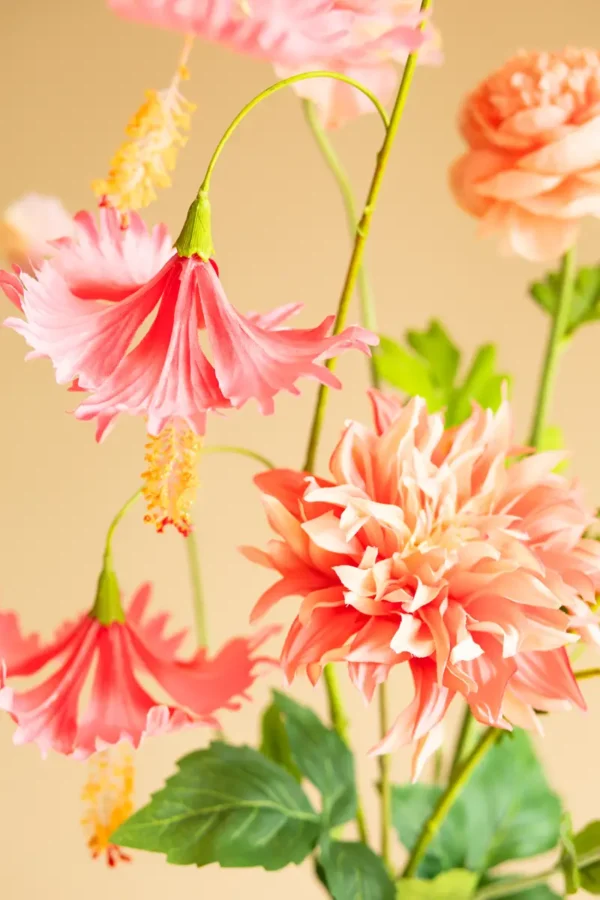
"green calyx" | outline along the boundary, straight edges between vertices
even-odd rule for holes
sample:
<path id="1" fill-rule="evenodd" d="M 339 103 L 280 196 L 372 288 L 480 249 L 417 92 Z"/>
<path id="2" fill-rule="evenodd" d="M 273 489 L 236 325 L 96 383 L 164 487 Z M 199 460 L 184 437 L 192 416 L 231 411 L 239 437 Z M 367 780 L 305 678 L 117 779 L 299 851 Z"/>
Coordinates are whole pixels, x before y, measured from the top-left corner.
<path id="1" fill-rule="evenodd" d="M 120 590 L 115 571 L 113 567 L 111 554 L 107 553 L 104 559 L 104 564 L 98 580 L 95 602 L 90 614 L 94 618 L 98 620 L 103 626 L 108 626 L 116 622 L 125 623 L 125 614 L 121 603 Z"/>
<path id="2" fill-rule="evenodd" d="M 180 257 L 189 257 L 197 255 L 207 262 L 214 254 L 211 230 L 211 208 L 208 193 L 201 189 L 197 197 L 190 206 L 183 228 L 174 245 Z"/>

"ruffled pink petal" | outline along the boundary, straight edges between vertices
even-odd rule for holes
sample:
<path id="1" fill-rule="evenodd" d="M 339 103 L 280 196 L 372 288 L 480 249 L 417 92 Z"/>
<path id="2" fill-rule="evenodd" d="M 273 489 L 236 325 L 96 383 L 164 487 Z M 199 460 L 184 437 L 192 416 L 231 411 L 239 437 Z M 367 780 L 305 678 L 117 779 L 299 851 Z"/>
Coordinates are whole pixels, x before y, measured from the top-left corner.
<path id="1" fill-rule="evenodd" d="M 377 337 L 358 327 L 347 329 L 338 336 L 327 337 L 332 322 L 330 318 L 313 330 L 276 328 L 270 329 L 262 328 L 236 312 L 226 298 L 219 279 L 211 265 L 199 262 L 195 267 L 195 275 L 218 381 L 222 392 L 238 408 L 252 398 L 256 399 L 263 414 L 271 414 L 274 409 L 273 399 L 280 390 L 298 393 L 295 383 L 299 377 L 310 376 L 332 387 L 339 387 L 339 381 L 319 362 L 350 348 L 355 348 L 369 354 L 369 346 L 378 343 Z"/>

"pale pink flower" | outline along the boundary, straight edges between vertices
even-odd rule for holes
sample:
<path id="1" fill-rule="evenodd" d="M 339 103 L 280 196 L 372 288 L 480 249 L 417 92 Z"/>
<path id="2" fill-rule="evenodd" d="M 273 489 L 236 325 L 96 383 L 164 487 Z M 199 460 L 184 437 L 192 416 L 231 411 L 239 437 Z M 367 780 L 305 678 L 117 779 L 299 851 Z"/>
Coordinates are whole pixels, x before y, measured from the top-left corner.
<path id="1" fill-rule="evenodd" d="M 553 471 L 561 454 L 539 453 L 516 459 L 524 451 L 514 445 L 510 408 L 504 403 L 497 414 L 477 408 L 463 425 L 445 431 L 443 415 L 428 415 L 424 400 L 415 397 L 406 406 L 373 391 L 376 431 L 350 421 L 330 461 L 331 480 L 317 479 L 305 473 L 279 470 L 257 476 L 270 524 L 278 536 L 265 552 L 247 547 L 244 552 L 252 560 L 278 572 L 281 578 L 260 598 L 252 617 L 259 618 L 284 597 L 301 597 L 280 658 L 288 679 L 303 669 L 314 683 L 326 662 L 346 661 L 353 681 L 368 700 L 397 664 L 409 663 L 416 695 L 376 751 L 386 752 L 411 741 L 417 742 L 416 772 L 437 741 L 432 734 L 457 692 L 465 697 L 477 721 L 502 728 L 537 725 L 535 711 L 584 705 L 564 647 L 578 639 L 576 631 L 597 642 L 600 630 L 590 609 L 600 584 L 600 544 L 582 536 L 593 518 L 584 506 L 579 488 Z"/>
<path id="2" fill-rule="evenodd" d="M 497 233 L 504 249 L 535 261 L 551 260 L 567 251 L 576 241 L 581 220 L 585 215 L 600 216 L 600 55 L 597 51 L 568 48 L 560 53 L 522 52 L 485 80 L 464 101 L 460 114 L 460 129 L 470 149 L 451 167 L 451 183 L 456 199 L 465 210 L 480 220 L 482 234 Z"/>
<path id="3" fill-rule="evenodd" d="M 14 740 L 16 744 L 36 742 L 44 755 L 50 750 L 82 759 L 101 749 L 124 740 L 137 747 L 145 736 L 162 734 L 197 725 L 218 726 L 215 716 L 221 710 L 236 710 L 256 678 L 256 666 L 266 660 L 253 653 L 269 634 L 266 630 L 250 638 L 233 638 L 211 659 L 203 648 L 187 660 L 178 655 L 187 631 L 166 634 L 170 614 L 160 613 L 149 616 L 147 611 L 151 589 L 146 583 L 134 594 L 124 620 L 105 625 L 91 614 L 85 614 L 74 623 L 63 625 L 50 643 L 41 643 L 37 635 L 22 637 L 15 613 L 0 613 L 0 654 L 9 679 L 37 676 L 47 667 L 51 670 L 46 678 L 21 691 L 0 683 L 0 707 L 10 713 L 17 724 Z M 171 705 L 149 694 L 148 678 L 173 700 Z M 82 689 L 91 675 L 93 679 L 90 697 L 86 704 L 81 703 Z"/>
<path id="4" fill-rule="evenodd" d="M 172 422 L 182 422 L 199 435 L 204 434 L 207 411 L 240 406 L 253 397 L 264 415 L 273 413 L 275 395 L 283 389 L 297 395 L 296 380 L 305 375 L 335 388 L 341 383 L 321 362 L 354 347 L 366 353 L 378 338 L 361 328 L 352 326 L 338 335 L 328 336 L 334 317 L 330 316 L 314 329 L 291 329 L 281 324 L 302 307 L 290 304 L 265 315 L 241 315 L 227 300 L 214 264 L 193 256 L 169 255 L 169 237 L 161 226 L 148 233 L 138 216 L 132 213 L 129 226 L 121 228 L 116 210 L 102 210 L 99 228 L 88 213 L 79 213 L 77 239 L 64 241 L 62 249 L 33 276 L 22 275 L 21 304 L 26 319 L 11 318 L 5 323 L 22 334 L 37 355 L 51 358 L 60 384 L 74 382 L 90 394 L 74 413 L 82 420 L 97 419 L 99 440 L 120 412 L 147 417 L 149 434 L 158 436 Z M 205 354 L 198 335 L 205 330 L 212 361 Z"/>
<path id="5" fill-rule="evenodd" d="M 14 202 L 5 210 L 0 223 L 0 255 L 10 263 L 30 272 L 46 258 L 54 253 L 53 241 L 72 234 L 73 230 L 73 219 L 57 197 L 31 193 L 23 196 Z"/>

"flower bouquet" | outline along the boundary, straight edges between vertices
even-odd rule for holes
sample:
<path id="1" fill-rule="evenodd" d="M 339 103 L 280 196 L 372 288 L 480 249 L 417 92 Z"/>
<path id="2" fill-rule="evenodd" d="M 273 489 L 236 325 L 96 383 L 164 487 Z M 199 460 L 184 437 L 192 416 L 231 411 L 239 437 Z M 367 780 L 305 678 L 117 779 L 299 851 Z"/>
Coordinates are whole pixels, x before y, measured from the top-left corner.
<path id="1" fill-rule="evenodd" d="M 390 159 L 401 142 L 404 110 L 419 90 L 419 64 L 440 66 L 444 53 L 429 0 L 110 0 L 107 13 L 181 34 L 182 47 L 172 80 L 164 90 L 148 90 L 104 176 L 93 183 L 96 210 L 69 215 L 56 198 L 29 194 L 6 209 L 1 233 L 6 265 L 0 285 L 13 310 L 4 324 L 24 339 L 32 357 L 50 360 L 57 381 L 75 395 L 75 419 L 94 422 L 98 443 L 105 440 L 123 414 L 143 418 L 147 435 L 140 453 L 140 479 L 108 528 L 96 590 L 73 622 L 58 624 L 52 638 L 25 633 L 15 611 L 0 609 L 0 709 L 15 722 L 14 739 L 86 763 L 84 828 L 90 853 L 115 867 L 135 850 L 164 855 L 167 864 L 274 870 L 305 863 L 314 869 L 314 895 L 341 900 L 489 900 L 507 897 L 541 900 L 576 893 L 600 894 L 600 821 L 575 822 L 548 782 L 532 738 L 556 712 L 585 710 L 584 682 L 600 672 L 579 662 L 583 646 L 600 644 L 600 553 L 594 509 L 571 476 L 551 407 L 561 354 L 600 313 L 600 268 L 578 267 L 575 249 L 583 217 L 600 215 L 600 53 L 587 49 L 520 52 L 481 82 L 465 99 L 458 118 L 465 151 L 450 168 L 450 188 L 459 205 L 507 251 L 550 268 L 529 290 L 547 324 L 548 336 L 529 435 L 516 433 L 509 377 L 498 370 L 493 343 L 480 347 L 466 368 L 447 327 L 436 320 L 403 336 L 379 334 L 365 255 Z M 289 88 L 299 96 L 306 122 L 342 194 L 353 246 L 339 297 L 306 328 L 292 326 L 296 303 L 255 314 L 244 297 L 229 298 L 213 245 L 211 190 L 223 153 L 234 155 L 236 130 L 276 93 Z M 248 623 L 222 646 L 212 646 L 206 631 L 213 599 L 203 594 L 195 524 L 205 513 L 197 471 L 202 457 L 212 451 L 247 457 L 257 469 L 255 487 L 274 538 L 265 545 L 241 548 L 249 564 L 265 567 L 273 579 L 261 597 L 247 597 Z M 196 43 L 204 39 L 273 64 L 278 79 L 247 101 L 212 151 L 203 178 L 177 231 L 147 225 L 141 213 L 169 183 L 195 114 L 183 91 Z M 119 578 L 119 524 L 127 514 L 159 532 L 179 532 L 188 552 L 198 646 L 186 654 L 187 631 L 172 630 L 168 601 L 153 601 L 151 585 L 142 582 L 126 599 Z M 248 402 L 261 415 L 276 415 L 279 392 L 297 393 L 307 377 L 319 382 L 314 411 L 306 426 L 305 452 L 285 468 L 259 446 L 216 446 L 209 441 L 215 415 L 231 417 Z M 356 774 L 364 761 L 352 749 L 358 722 L 348 723 L 340 678 L 347 673 L 352 689 L 377 706 L 380 732 L 369 742 L 377 765 L 378 828 L 366 816 Z M 330 390 L 343 387 L 334 370 L 339 355 L 362 353 L 372 421 L 346 420 L 333 447 L 322 441 Z M 381 139 L 365 199 L 358 201 L 332 138 L 331 131 L 370 111 L 381 121 Z M 200 748 L 184 757 L 141 806 L 134 796 L 135 758 L 146 738 L 197 728 Z M 257 746 L 240 745 L 223 730 L 220 713 L 249 703 L 257 677 L 273 685 L 271 702 L 257 713 Z M 306 679 L 327 696 L 327 721 L 293 697 L 295 680 Z M 406 746 L 412 754 L 412 782 L 393 784 L 391 755 Z M 397 675 L 414 684 L 413 701 L 400 710 L 391 683 Z M 456 738 L 446 726 L 449 706 L 460 707 L 462 722 Z"/>

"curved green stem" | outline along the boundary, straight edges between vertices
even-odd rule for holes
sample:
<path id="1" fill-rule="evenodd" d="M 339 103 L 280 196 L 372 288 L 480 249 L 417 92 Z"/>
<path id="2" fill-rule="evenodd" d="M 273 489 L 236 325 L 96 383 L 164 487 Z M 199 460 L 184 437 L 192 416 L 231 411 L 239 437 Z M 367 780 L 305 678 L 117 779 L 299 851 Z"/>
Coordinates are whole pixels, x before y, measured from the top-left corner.
<path id="1" fill-rule="evenodd" d="M 366 204 L 356 230 L 354 246 L 339 304 L 333 334 L 339 334 L 345 326 L 350 303 L 362 265 L 364 253 L 371 226 L 372 220 L 393 146 L 402 118 L 417 64 L 417 53 L 411 53 L 407 60 L 385 138 L 377 159 L 377 163 L 368 194 Z M 323 426 L 329 390 L 326 385 L 320 385 L 307 448 L 304 469 L 310 472 L 314 467 L 319 441 Z M 421 11 L 426 11 L 431 5 L 431 0 L 422 0 Z M 334 369 L 336 361 L 333 357 L 326 364 L 330 371 Z"/>
<path id="2" fill-rule="evenodd" d="M 201 453 L 203 454 L 217 453 L 234 454 L 247 457 L 259 463 L 268 469 L 274 469 L 278 467 L 268 458 L 257 452 L 240 446 L 228 445 L 211 445 L 203 447 Z"/>
<path id="3" fill-rule="evenodd" d="M 125 614 L 121 602 L 120 590 L 113 563 L 112 542 L 117 527 L 128 511 L 141 495 L 142 490 L 138 489 L 134 495 L 126 502 L 113 519 L 108 529 L 103 556 L 103 565 L 99 576 L 95 599 L 90 615 L 103 625 L 108 626 L 115 622 L 125 622 Z"/>
<path id="4" fill-rule="evenodd" d="M 338 678 L 333 665 L 329 664 L 324 667 L 323 673 L 326 687 L 330 719 L 335 731 L 346 745 L 350 747 L 348 721 L 344 710 Z M 368 843 L 368 834 L 365 814 L 359 798 L 357 798 L 356 822 L 360 839 L 364 844 Z"/>
<path id="5" fill-rule="evenodd" d="M 319 119 L 317 111 L 313 102 L 309 100 L 303 100 L 303 108 L 305 117 L 323 157 L 339 188 L 345 211 L 350 235 L 354 238 L 357 229 L 358 219 L 355 200 L 350 180 L 328 136 Z M 377 333 L 377 326 L 375 304 L 365 264 L 360 267 L 357 283 L 361 315 L 361 325 L 371 331 Z M 371 383 L 376 389 L 381 385 L 374 357 L 370 356 L 369 361 Z"/>
<path id="6" fill-rule="evenodd" d="M 208 647 L 208 637 L 203 587 L 202 583 L 199 553 L 197 542 L 194 532 L 191 532 L 185 539 L 192 592 L 194 616 L 196 627 L 196 634 L 198 645 L 202 647 Z"/>
<path id="7" fill-rule="evenodd" d="M 110 525 L 107 534 L 104 553 L 104 560 L 112 563 L 112 541 L 116 530 L 120 522 L 142 494 L 142 490 L 138 489 L 127 501 L 115 516 Z"/>
<path id="8" fill-rule="evenodd" d="M 500 729 L 488 728 L 440 797 L 429 819 L 425 824 L 415 845 L 405 868 L 402 877 L 407 878 L 415 877 L 420 864 L 424 857 L 428 847 L 438 833 L 450 809 L 480 762 L 497 741 L 501 733 Z"/>
<path id="9" fill-rule="evenodd" d="M 474 900 L 493 900 L 523 893 L 531 888 L 547 883 L 550 878 L 562 871 L 562 867 L 560 861 L 552 867 L 538 874 L 503 881 L 485 886 L 475 893 Z M 577 864 L 580 870 L 600 862 L 600 850 L 593 850 L 578 857 Z"/>
<path id="10" fill-rule="evenodd" d="M 391 776 L 391 758 L 389 754 L 383 754 L 378 757 L 380 780 L 381 808 L 381 856 L 386 867 L 391 871 L 391 858 L 390 849 L 392 809 Z M 383 682 L 378 687 L 379 699 L 379 717 L 380 735 L 382 739 L 389 732 L 388 688 L 387 683 Z"/>
<path id="11" fill-rule="evenodd" d="M 307 72 L 294 75 L 284 79 L 270 86 L 254 98 L 241 110 L 228 127 L 218 144 L 212 156 L 199 192 L 208 192 L 212 175 L 219 156 L 232 134 L 247 115 L 262 101 L 282 89 L 300 82 L 316 78 L 327 78 L 342 82 L 353 87 L 367 97 L 375 107 L 386 129 L 388 128 L 389 122 L 386 110 L 374 93 L 354 79 L 337 72 L 322 70 L 324 71 Z"/>
<path id="12" fill-rule="evenodd" d="M 575 252 L 573 247 L 563 256 L 560 275 L 561 286 L 556 309 L 554 311 L 550 334 L 546 350 L 545 359 L 539 386 L 532 429 L 529 442 L 532 447 L 538 447 L 546 425 L 551 396 L 557 372 L 560 351 L 567 333 L 568 326 L 573 297 L 575 280 Z"/>

